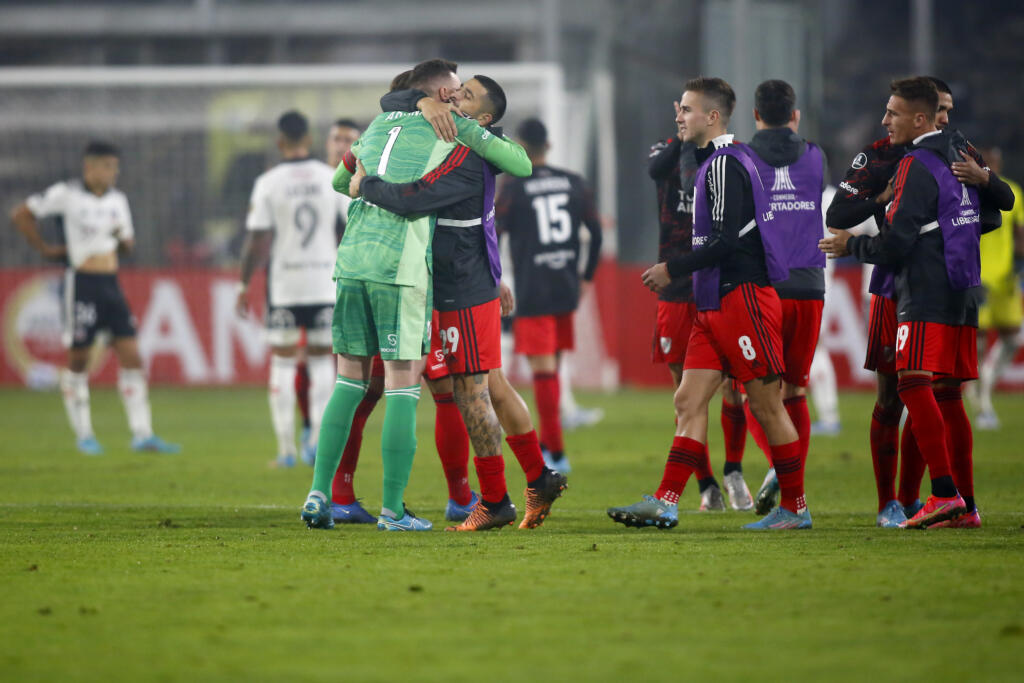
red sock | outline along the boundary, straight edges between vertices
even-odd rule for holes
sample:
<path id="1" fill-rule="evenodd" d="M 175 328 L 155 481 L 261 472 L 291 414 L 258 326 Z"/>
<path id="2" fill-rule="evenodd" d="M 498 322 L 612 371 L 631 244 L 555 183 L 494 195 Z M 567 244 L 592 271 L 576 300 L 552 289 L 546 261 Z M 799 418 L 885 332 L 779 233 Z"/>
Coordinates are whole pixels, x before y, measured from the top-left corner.
<path id="1" fill-rule="evenodd" d="M 771 459 L 774 465 L 780 488 L 780 505 L 790 511 L 798 514 L 806 507 L 804 489 L 804 469 L 800 441 L 796 440 L 790 443 L 775 446 L 771 446 Z"/>
<path id="2" fill-rule="evenodd" d="M 725 459 L 727 463 L 737 463 L 742 462 L 745 446 L 747 427 L 746 415 L 743 407 L 730 404 L 723 399 L 721 406 L 721 425 L 723 432 L 723 438 L 725 450 Z"/>
<path id="3" fill-rule="evenodd" d="M 519 463 L 526 477 L 527 482 L 531 482 L 540 477 L 545 466 L 537 435 L 535 429 L 523 434 L 506 436 L 506 440 Z"/>
<path id="4" fill-rule="evenodd" d="M 912 415 L 908 417 L 902 432 L 902 436 L 900 444 L 900 457 L 901 463 L 898 499 L 902 505 L 909 506 L 920 498 L 920 487 L 926 468 L 925 460 L 921 454 L 914 436 Z"/>
<path id="5" fill-rule="evenodd" d="M 560 389 L 558 373 L 536 372 L 533 378 L 536 402 L 539 414 L 540 432 L 540 439 L 552 453 L 559 453 L 564 452 L 564 447 L 560 417 Z"/>
<path id="6" fill-rule="evenodd" d="M 469 503 L 472 495 L 468 479 L 469 437 L 460 412 L 454 401 L 452 393 L 434 394 L 436 411 L 434 436 L 437 450 L 447 482 L 449 497 L 461 506 Z"/>
<path id="7" fill-rule="evenodd" d="M 810 432 L 810 426 L 811 422 L 806 397 L 802 395 L 783 400 L 783 404 L 797 432 L 801 450 L 801 457 L 805 464 L 809 452 Z"/>
<path id="8" fill-rule="evenodd" d="M 887 411 L 876 402 L 872 416 L 870 430 L 870 445 L 878 499 L 878 512 L 882 510 L 887 503 L 896 497 L 895 486 L 897 467 L 897 448 L 899 441 L 899 422 L 903 409 Z"/>
<path id="9" fill-rule="evenodd" d="M 673 504 L 677 503 L 691 474 L 700 467 L 701 462 L 706 456 L 706 445 L 687 437 L 675 436 L 665 467 L 661 484 L 655 494 L 657 498 Z"/>
<path id="10" fill-rule="evenodd" d="M 772 457 L 772 447 L 769 445 L 767 437 L 763 429 L 757 420 L 753 415 L 748 401 L 744 401 L 743 407 L 746 419 L 746 425 L 755 442 L 765 455 L 768 461 L 769 466 L 773 466 Z"/>
<path id="11" fill-rule="evenodd" d="M 355 502 L 353 486 L 353 479 L 359 457 L 364 428 L 367 420 L 382 394 L 375 392 L 368 392 L 357 407 L 347 442 L 337 470 L 332 482 L 332 502 L 345 505 Z"/>
<path id="12" fill-rule="evenodd" d="M 494 456 L 482 457 L 474 457 L 474 463 L 480 483 L 481 496 L 485 502 L 496 503 L 504 499 L 507 493 L 507 488 L 504 473 L 504 461 L 500 454 Z"/>
<path id="13" fill-rule="evenodd" d="M 945 425 L 933 392 L 931 378 L 924 375 L 909 375 L 898 379 L 898 392 L 913 419 L 914 434 L 922 454 L 927 464 L 930 477 L 933 481 L 942 477 L 952 477 L 946 445 Z"/>
<path id="14" fill-rule="evenodd" d="M 959 493 L 965 498 L 974 496 L 973 481 L 973 437 L 971 425 L 964 408 L 960 386 L 950 387 L 936 387 L 934 393 L 946 427 L 946 440 L 954 482 Z"/>
<path id="15" fill-rule="evenodd" d="M 296 364 L 296 372 L 294 384 L 297 402 L 300 411 L 302 416 L 304 426 L 308 427 L 310 423 L 309 410 L 309 395 L 310 381 L 307 366 L 305 362 L 301 362 Z"/>
<path id="16" fill-rule="evenodd" d="M 702 481 L 714 477 L 714 473 L 711 465 L 709 455 L 708 446 L 705 442 L 703 452 L 703 458 L 699 467 L 695 471 L 698 481 Z"/>

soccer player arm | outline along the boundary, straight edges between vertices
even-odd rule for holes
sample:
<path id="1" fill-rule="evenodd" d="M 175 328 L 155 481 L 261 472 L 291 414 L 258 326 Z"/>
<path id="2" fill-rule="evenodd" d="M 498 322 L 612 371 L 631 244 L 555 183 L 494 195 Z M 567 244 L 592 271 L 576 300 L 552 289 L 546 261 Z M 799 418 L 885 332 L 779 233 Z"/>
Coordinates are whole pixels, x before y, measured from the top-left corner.
<path id="1" fill-rule="evenodd" d="M 63 183 L 58 183 L 48 188 L 45 193 L 33 195 L 14 209 L 10 215 L 11 220 L 17 231 L 21 233 L 31 247 L 35 249 L 45 258 L 51 260 L 57 260 L 64 259 L 67 255 L 67 249 L 65 245 L 56 245 L 47 243 L 39 232 L 37 218 L 60 214 L 64 211 L 67 193 L 67 186 Z"/>
<path id="2" fill-rule="evenodd" d="M 419 180 L 408 183 L 389 183 L 378 177 L 368 177 L 361 182 L 360 193 L 368 201 L 391 212 L 406 216 L 433 212 L 480 193 L 482 189 L 482 174 L 478 164 L 475 169 L 473 162 L 481 163 L 478 158 L 467 162 L 468 150 L 464 147 L 456 147 L 438 167 Z"/>
<path id="3" fill-rule="evenodd" d="M 826 225 L 841 229 L 850 229 L 877 215 L 880 217 L 889 198 L 884 190 L 888 179 L 878 178 L 871 173 L 871 160 L 877 155 L 872 147 L 868 146 L 853 160 L 858 167 L 851 166 L 839 186 L 831 203 L 826 212 Z"/>
<path id="4" fill-rule="evenodd" d="M 248 287 L 256 268 L 265 263 L 269 254 L 273 233 L 273 216 L 265 190 L 263 178 L 258 178 L 254 186 L 246 219 L 247 234 L 242 247 L 240 271 L 240 278 L 236 300 L 236 311 L 240 317 L 248 317 Z"/>
<path id="5" fill-rule="evenodd" d="M 900 266 L 919 238 L 921 227 L 935 219 L 935 208 L 938 197 L 938 187 L 930 172 L 919 162 L 910 157 L 906 157 L 899 163 L 895 176 L 894 197 L 886 215 L 887 228 L 874 237 L 852 236 L 846 244 L 847 250 L 861 262 L 894 266 Z"/>
<path id="6" fill-rule="evenodd" d="M 648 161 L 648 173 L 652 180 L 659 181 L 668 178 L 678 166 L 681 143 L 678 138 L 673 138 L 667 142 L 661 141 L 651 146 Z"/>
<path id="7" fill-rule="evenodd" d="M 498 137 L 472 120 L 456 117 L 456 127 L 458 132 L 457 141 L 469 147 L 485 160 L 511 175 L 519 177 L 529 177 L 532 173 L 532 164 L 522 146 L 505 136 Z"/>
<path id="8" fill-rule="evenodd" d="M 344 155 L 336 170 L 332 179 L 332 185 L 335 191 L 345 195 L 349 197 L 349 185 L 351 180 L 357 169 L 357 160 L 356 153 L 358 149 L 360 141 L 358 139 Z"/>
<path id="9" fill-rule="evenodd" d="M 586 266 L 582 276 L 583 280 L 587 282 L 592 281 L 599 262 L 603 238 L 599 215 L 594 200 L 593 193 L 588 186 L 583 185 L 583 223 L 590 235 Z"/>
<path id="10" fill-rule="evenodd" d="M 739 239 L 744 203 L 743 192 L 745 171 L 741 170 L 740 162 L 723 155 L 714 160 L 707 174 L 710 179 L 717 172 L 724 171 L 722 184 L 707 184 L 707 199 L 711 216 L 711 233 L 707 244 L 688 253 L 681 254 L 667 262 L 668 273 L 673 279 L 719 263 L 729 252 L 736 248 Z"/>

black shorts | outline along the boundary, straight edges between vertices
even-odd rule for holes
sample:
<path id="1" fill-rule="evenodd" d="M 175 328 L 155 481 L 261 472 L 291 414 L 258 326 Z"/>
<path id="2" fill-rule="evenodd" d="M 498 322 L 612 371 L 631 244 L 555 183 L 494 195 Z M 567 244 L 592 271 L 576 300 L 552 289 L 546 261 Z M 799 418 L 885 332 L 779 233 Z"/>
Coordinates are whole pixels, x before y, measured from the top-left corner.
<path id="1" fill-rule="evenodd" d="M 301 329 L 306 330 L 306 345 L 317 347 L 332 347 L 332 331 L 333 303 L 316 304 L 269 307 L 267 315 L 268 343 L 272 346 L 292 346 L 299 343 Z"/>
<path id="2" fill-rule="evenodd" d="M 68 270 L 65 275 L 62 292 L 65 346 L 72 348 L 85 348 L 92 345 L 98 332 L 107 329 L 115 338 L 136 337 L 136 321 L 129 308 L 118 281 L 116 274 L 86 273 Z"/>

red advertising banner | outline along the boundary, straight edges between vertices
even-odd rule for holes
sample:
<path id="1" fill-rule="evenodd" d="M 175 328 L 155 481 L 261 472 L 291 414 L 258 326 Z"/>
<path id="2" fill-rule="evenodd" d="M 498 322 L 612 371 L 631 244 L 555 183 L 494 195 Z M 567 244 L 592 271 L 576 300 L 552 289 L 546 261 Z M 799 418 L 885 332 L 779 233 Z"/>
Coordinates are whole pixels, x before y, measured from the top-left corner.
<path id="1" fill-rule="evenodd" d="M 264 284 L 260 278 L 250 289 L 254 316 L 243 320 L 234 311 L 238 275 L 234 271 L 205 269 L 144 270 L 124 269 L 119 279 L 137 320 L 139 347 L 153 384 L 263 384 L 266 380 L 268 349 L 262 321 Z M 656 298 L 640 284 L 641 267 L 619 265 L 607 260 L 598 268 L 594 291 L 582 303 L 576 318 L 577 347 L 570 362 L 575 386 L 607 389 L 618 385 L 669 386 L 668 369 L 650 362 Z M 24 384 L 44 389 L 56 384 L 58 368 L 66 361 L 61 339 L 63 269 L 12 269 L 0 271 L 0 319 L 4 331 L 0 356 L 0 384 Z M 862 369 L 867 333 L 860 267 L 839 267 L 825 305 L 820 343 L 831 353 L 840 387 L 872 388 L 873 375 Z M 114 383 L 117 365 L 111 353 L 98 343 L 92 365 L 93 379 L 100 383 Z M 1004 388 L 1024 389 L 1024 361 L 1019 357 L 1002 378 Z M 508 357 L 505 364 L 512 378 L 529 379 L 523 362 Z"/>

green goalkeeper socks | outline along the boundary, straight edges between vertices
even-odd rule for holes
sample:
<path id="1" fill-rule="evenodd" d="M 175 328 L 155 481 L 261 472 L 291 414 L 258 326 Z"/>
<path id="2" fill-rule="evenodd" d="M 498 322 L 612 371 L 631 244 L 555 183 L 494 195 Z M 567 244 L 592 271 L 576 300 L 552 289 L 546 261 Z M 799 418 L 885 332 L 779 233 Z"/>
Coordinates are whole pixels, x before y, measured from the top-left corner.
<path id="1" fill-rule="evenodd" d="M 416 409 L 420 394 L 420 385 L 385 391 L 386 406 L 382 438 L 383 491 L 382 500 L 382 508 L 394 514 L 397 519 L 404 515 L 403 495 L 409 479 L 416 447 Z"/>
<path id="2" fill-rule="evenodd" d="M 368 387 L 368 383 L 361 380 L 343 377 L 338 375 L 335 387 L 325 409 L 321 424 L 317 446 L 314 474 L 311 490 L 322 492 L 329 501 L 333 479 L 348 439 L 354 414 Z"/>

